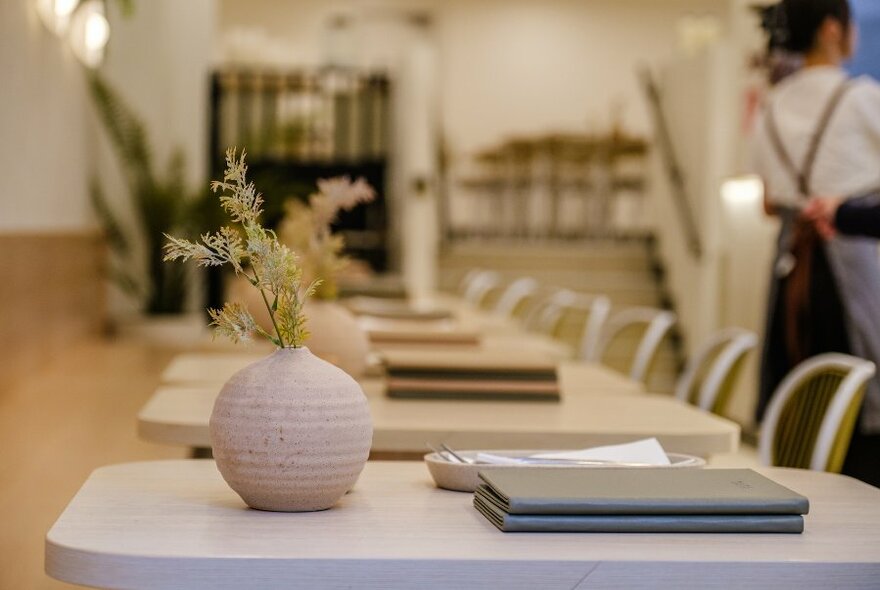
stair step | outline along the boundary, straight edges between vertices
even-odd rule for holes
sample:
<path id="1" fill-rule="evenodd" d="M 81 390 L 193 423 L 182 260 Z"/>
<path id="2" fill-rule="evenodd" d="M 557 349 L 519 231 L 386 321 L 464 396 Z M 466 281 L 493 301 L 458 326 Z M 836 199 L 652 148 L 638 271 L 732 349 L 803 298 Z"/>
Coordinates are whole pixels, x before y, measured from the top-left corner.
<path id="1" fill-rule="evenodd" d="M 596 244 L 591 242 L 583 245 L 552 245 L 540 244 L 525 246 L 521 243 L 515 244 L 469 244 L 459 244 L 446 248 L 441 255 L 441 269 L 449 269 L 458 268 L 467 270 L 474 267 L 480 267 L 524 272 L 531 268 L 550 270 L 613 270 L 649 271 L 650 264 L 645 243 L 622 243 Z"/>

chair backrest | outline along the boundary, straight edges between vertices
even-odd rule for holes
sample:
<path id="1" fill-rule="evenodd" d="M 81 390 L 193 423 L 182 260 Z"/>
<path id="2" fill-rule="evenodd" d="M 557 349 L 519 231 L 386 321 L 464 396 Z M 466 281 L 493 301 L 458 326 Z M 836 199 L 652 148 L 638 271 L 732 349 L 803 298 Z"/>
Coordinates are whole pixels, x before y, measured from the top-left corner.
<path id="1" fill-rule="evenodd" d="M 465 273 L 460 280 L 457 286 L 456 291 L 459 296 L 465 297 L 473 281 L 483 273 L 483 270 L 479 268 L 472 268 Z"/>
<path id="2" fill-rule="evenodd" d="M 512 316 L 517 309 L 526 299 L 534 294 L 538 289 L 538 283 L 532 278 L 528 277 L 524 277 L 515 280 L 505 287 L 499 298 L 495 304 L 493 310 L 495 314 L 506 317 Z"/>
<path id="3" fill-rule="evenodd" d="M 762 427 L 759 448 L 760 461 L 766 465 L 801 468 L 819 471 L 840 472 L 851 440 L 867 382 L 875 374 L 875 366 L 871 362 L 844 354 L 828 353 L 811 358 L 797 365 L 777 387 L 769 403 Z"/>
<path id="4" fill-rule="evenodd" d="M 560 337 L 561 327 L 567 316 L 578 315 L 583 317 L 576 343 L 576 357 L 583 359 L 588 359 L 595 355 L 595 350 L 599 343 L 602 328 L 608 316 L 611 305 L 609 298 L 603 295 L 593 295 L 577 293 L 567 289 L 558 289 L 537 304 L 532 311 L 532 315 L 526 320 L 528 327 L 552 337 Z"/>
<path id="5" fill-rule="evenodd" d="M 600 343 L 596 348 L 595 355 L 586 360 L 603 361 L 607 353 L 618 338 L 633 328 L 641 328 L 642 332 L 636 347 L 628 356 L 627 362 L 628 368 L 627 372 L 631 379 L 645 383 L 647 374 L 656 355 L 663 339 L 676 322 L 676 315 L 669 311 L 651 308 L 637 307 L 623 310 L 611 315 L 606 323 Z"/>
<path id="6" fill-rule="evenodd" d="M 678 399 L 696 405 L 702 409 L 723 416 L 737 379 L 748 353 L 757 346 L 758 339 L 755 334 L 739 328 L 728 328 L 715 333 L 690 360 L 677 383 L 675 394 Z"/>
<path id="7" fill-rule="evenodd" d="M 463 299 L 472 305 L 478 306 L 483 299 L 489 292 L 500 284 L 501 280 L 499 273 L 488 270 L 480 270 L 475 274 L 470 276 L 467 285 L 465 285 L 462 294 Z"/>

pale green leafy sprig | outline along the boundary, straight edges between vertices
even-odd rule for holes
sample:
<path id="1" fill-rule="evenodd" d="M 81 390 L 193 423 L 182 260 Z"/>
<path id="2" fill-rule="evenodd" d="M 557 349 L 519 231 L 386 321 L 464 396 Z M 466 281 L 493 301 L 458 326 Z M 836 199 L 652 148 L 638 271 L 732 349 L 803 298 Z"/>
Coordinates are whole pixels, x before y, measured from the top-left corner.
<path id="1" fill-rule="evenodd" d="M 216 332 L 231 339 L 234 343 L 251 341 L 254 333 L 261 330 L 248 310 L 242 303 L 226 303 L 221 310 L 209 309 L 209 314 L 212 320 L 211 325 L 215 327 Z"/>
<path id="2" fill-rule="evenodd" d="M 257 193 L 254 184 L 246 181 L 247 166 L 245 162 L 246 152 L 242 151 L 240 158 L 236 158 L 235 149 L 229 149 L 226 153 L 226 168 L 223 181 L 212 181 L 211 187 L 215 194 L 218 190 L 232 194 L 221 194 L 220 199 L 221 205 L 230 215 L 234 222 L 245 224 L 257 224 L 257 220 L 262 211 L 263 200 L 261 194 Z"/>
<path id="3" fill-rule="evenodd" d="M 275 233 L 262 227 L 258 221 L 263 201 L 253 184 L 246 181 L 245 152 L 238 158 L 234 149 L 229 149 L 226 155 L 227 170 L 222 181 L 212 183 L 212 189 L 221 191 L 220 202 L 235 223 L 240 224 L 242 232 L 226 226 L 214 234 L 204 234 L 198 243 L 169 236 L 165 248 L 165 260 L 193 260 L 201 266 L 231 265 L 237 274 L 242 274 L 258 289 L 269 312 L 275 334 L 270 334 L 258 326 L 245 306 L 239 303 L 226 303 L 221 310 L 209 310 L 216 332 L 237 342 L 250 339 L 255 333 L 267 338 L 280 347 L 300 347 L 308 336 L 303 308 L 306 299 L 314 293 L 321 281 L 314 279 L 307 287 L 303 287 L 302 271 L 295 253 L 279 242 Z"/>
<path id="4" fill-rule="evenodd" d="M 231 228 L 223 227 L 220 231 L 214 234 L 206 233 L 201 236 L 202 243 L 197 243 L 182 239 L 175 238 L 167 234 L 164 234 L 168 241 L 165 247 L 165 254 L 162 260 L 169 261 L 180 259 L 185 262 L 192 259 L 200 266 L 220 266 L 224 264 L 231 264 L 237 274 L 243 271 L 241 262 L 247 256 L 239 234 Z"/>
<path id="5" fill-rule="evenodd" d="M 315 280 L 305 289 L 299 297 L 295 296 L 291 298 L 289 292 L 282 293 L 279 303 L 279 308 L 289 308 L 291 312 L 279 316 L 278 320 L 278 329 L 281 336 L 284 340 L 294 342 L 307 340 L 310 334 L 306 328 L 305 316 L 302 312 L 304 302 L 315 293 L 317 287 L 320 283 L 320 280 Z"/>

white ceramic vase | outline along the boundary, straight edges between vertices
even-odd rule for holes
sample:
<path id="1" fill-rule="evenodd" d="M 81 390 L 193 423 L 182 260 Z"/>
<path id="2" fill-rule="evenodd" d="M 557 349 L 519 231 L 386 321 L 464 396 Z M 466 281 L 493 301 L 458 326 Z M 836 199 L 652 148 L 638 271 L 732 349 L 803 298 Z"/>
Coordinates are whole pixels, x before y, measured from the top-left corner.
<path id="1" fill-rule="evenodd" d="M 225 480 L 250 507 L 262 510 L 292 512 L 324 510 L 333 506 L 355 483 L 368 457 L 372 439 L 372 424 L 367 400 L 357 382 L 340 369 L 312 354 L 308 348 L 284 348 L 236 373 L 223 387 L 215 403 L 210 421 L 210 438 L 217 467 Z"/>
<path id="2" fill-rule="evenodd" d="M 315 354 L 341 368 L 350 375 L 357 378 L 365 373 L 370 345 L 368 337 L 352 313 L 338 302 L 313 299 L 309 299 L 304 306 L 304 313 L 307 319 L 307 327 L 310 334 L 307 344 Z"/>

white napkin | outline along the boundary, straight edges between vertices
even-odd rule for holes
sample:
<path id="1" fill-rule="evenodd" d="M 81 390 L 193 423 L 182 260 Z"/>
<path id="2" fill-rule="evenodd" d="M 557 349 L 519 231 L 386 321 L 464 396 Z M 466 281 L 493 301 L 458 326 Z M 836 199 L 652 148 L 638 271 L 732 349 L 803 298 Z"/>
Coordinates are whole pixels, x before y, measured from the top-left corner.
<path id="1" fill-rule="evenodd" d="M 666 453 L 656 438 L 649 438 L 629 443 L 590 448 L 583 450 L 531 454 L 530 459 L 616 462 L 621 463 L 635 463 L 662 466 L 671 464 Z M 480 453 L 476 456 L 478 461 L 492 464 L 520 464 L 527 463 L 520 458 L 497 455 L 489 453 Z M 528 464 L 536 464 L 533 460 Z"/>

